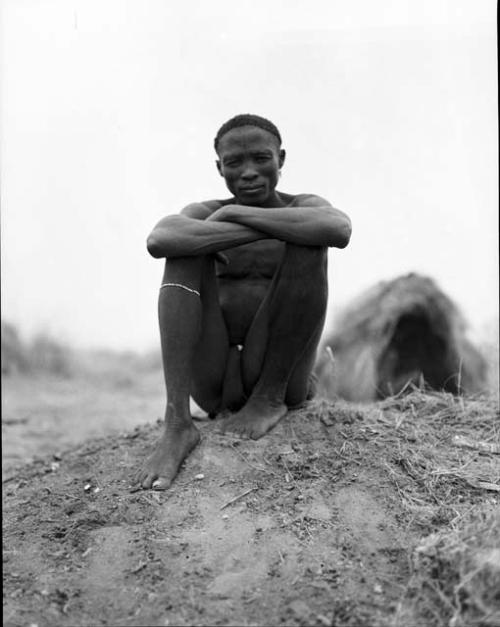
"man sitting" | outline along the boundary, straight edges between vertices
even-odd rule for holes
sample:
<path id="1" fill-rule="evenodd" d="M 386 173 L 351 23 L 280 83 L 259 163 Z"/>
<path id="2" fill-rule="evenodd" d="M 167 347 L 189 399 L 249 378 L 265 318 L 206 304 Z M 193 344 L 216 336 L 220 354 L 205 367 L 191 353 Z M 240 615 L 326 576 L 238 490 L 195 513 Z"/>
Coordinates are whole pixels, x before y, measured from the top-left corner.
<path id="1" fill-rule="evenodd" d="M 167 258 L 159 298 L 159 321 L 167 400 L 164 431 L 153 452 L 134 479 L 145 488 L 167 489 L 177 473 L 180 464 L 201 439 L 190 414 L 189 400 L 190 394 L 202 409 L 213 415 L 226 408 L 235 413 L 221 423 L 220 430 L 244 438 L 259 438 L 277 424 L 287 411 L 312 396 L 310 378 L 324 322 L 327 303 L 327 247 L 344 248 L 350 240 L 351 226 L 348 216 L 314 194 L 287 194 L 276 189 L 285 158 L 279 131 L 273 123 L 259 116 L 246 114 L 234 117 L 221 127 L 215 139 L 216 166 L 232 196 L 225 200 L 213 200 L 189 204 L 177 215 L 167 216 L 156 225 L 148 239 L 148 250 L 154 258 Z"/>

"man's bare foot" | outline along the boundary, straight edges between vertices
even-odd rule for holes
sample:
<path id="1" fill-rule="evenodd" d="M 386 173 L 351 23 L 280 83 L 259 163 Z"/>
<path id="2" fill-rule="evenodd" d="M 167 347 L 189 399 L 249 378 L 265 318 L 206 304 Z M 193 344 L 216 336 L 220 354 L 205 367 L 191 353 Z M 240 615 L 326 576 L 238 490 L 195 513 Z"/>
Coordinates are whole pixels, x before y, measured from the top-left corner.
<path id="1" fill-rule="evenodd" d="M 146 461 L 141 470 L 136 473 L 133 483 L 147 489 L 164 490 L 168 488 L 177 474 L 179 467 L 183 461 L 200 441 L 200 435 L 194 424 L 182 429 L 167 429 L 157 443 L 154 451 Z"/>
<path id="2" fill-rule="evenodd" d="M 257 439 L 261 437 L 277 424 L 287 412 L 287 406 L 283 403 L 277 402 L 273 402 L 268 399 L 260 398 L 251 398 L 243 408 L 222 423 L 220 430 L 223 433 L 230 433 L 242 438 L 248 438 Z"/>

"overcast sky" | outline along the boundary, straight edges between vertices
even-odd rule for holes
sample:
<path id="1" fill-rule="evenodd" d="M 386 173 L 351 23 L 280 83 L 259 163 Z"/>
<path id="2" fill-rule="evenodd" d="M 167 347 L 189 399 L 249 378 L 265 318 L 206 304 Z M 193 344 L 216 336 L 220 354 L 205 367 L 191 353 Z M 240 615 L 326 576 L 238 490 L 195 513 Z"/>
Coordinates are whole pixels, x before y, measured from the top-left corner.
<path id="1" fill-rule="evenodd" d="M 177 212 L 188 202 L 228 196 L 214 165 L 213 138 L 220 124 L 237 113 L 250 112 L 267 116 L 279 126 L 288 155 L 279 189 L 290 193 L 311 192 L 325 197 L 353 218 L 353 236 L 348 249 L 330 251 L 331 316 L 359 292 L 379 280 L 414 271 L 430 275 L 460 305 L 474 330 L 495 317 L 498 309 L 498 151 L 496 39 L 496 2 L 485 0 L 48 0 L 3 0 L 1 120 L 2 318 L 16 322 L 26 334 L 43 329 L 78 345 L 144 349 L 158 344 L 156 304 L 163 263 L 148 256 L 144 244 L 149 231 L 162 216 Z"/>

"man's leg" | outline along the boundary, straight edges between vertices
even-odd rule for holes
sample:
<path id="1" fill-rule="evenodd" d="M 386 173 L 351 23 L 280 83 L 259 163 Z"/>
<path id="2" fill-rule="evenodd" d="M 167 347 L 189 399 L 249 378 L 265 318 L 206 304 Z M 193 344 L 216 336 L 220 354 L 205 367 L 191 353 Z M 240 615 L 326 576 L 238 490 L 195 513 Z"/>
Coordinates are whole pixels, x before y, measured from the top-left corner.
<path id="1" fill-rule="evenodd" d="M 167 260 L 158 305 L 161 345 L 167 397 L 164 432 L 155 449 L 135 478 L 136 482 L 147 488 L 166 489 L 177 473 L 180 465 L 185 458 L 198 443 L 200 438 L 199 433 L 192 421 L 189 406 L 190 392 L 203 409 L 210 411 L 217 409 L 220 402 L 229 346 L 226 329 L 218 303 L 213 262 L 211 257 L 187 257 Z"/>
<path id="2" fill-rule="evenodd" d="M 287 244 L 284 257 L 246 338 L 242 359 L 243 384 L 249 399 L 243 408 L 222 424 L 221 429 L 245 437 L 259 438 L 277 423 L 287 412 L 287 402 L 296 404 L 306 399 L 307 383 L 324 322 L 327 303 L 327 249 Z"/>
<path id="3" fill-rule="evenodd" d="M 285 403 L 289 409 L 297 408 L 307 400 L 314 398 L 317 390 L 317 378 L 313 373 L 317 355 L 317 350 L 322 334 L 326 313 L 325 309 L 325 315 L 318 326 L 317 330 L 313 335 L 305 351 L 297 363 L 289 379 L 285 399 Z"/>

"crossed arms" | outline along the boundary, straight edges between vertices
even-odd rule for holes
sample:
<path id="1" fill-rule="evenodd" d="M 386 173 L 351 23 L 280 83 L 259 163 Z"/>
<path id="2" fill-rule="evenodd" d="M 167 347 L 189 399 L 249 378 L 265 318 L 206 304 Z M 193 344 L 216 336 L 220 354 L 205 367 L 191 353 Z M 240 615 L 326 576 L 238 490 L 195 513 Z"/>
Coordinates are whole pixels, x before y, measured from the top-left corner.
<path id="1" fill-rule="evenodd" d="M 315 195 L 300 195 L 290 206 L 273 208 L 267 208 L 230 204 L 216 208 L 212 203 L 194 203 L 184 208 L 180 214 L 165 217 L 157 224 L 148 238 L 147 245 L 149 253 L 156 258 L 205 255 L 262 239 L 273 238 L 300 245 L 344 248 L 349 242 L 351 231 L 350 219 L 342 212 L 332 207 L 329 202 Z"/>

